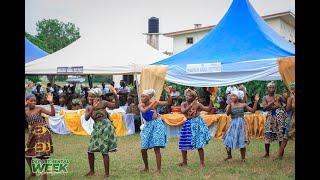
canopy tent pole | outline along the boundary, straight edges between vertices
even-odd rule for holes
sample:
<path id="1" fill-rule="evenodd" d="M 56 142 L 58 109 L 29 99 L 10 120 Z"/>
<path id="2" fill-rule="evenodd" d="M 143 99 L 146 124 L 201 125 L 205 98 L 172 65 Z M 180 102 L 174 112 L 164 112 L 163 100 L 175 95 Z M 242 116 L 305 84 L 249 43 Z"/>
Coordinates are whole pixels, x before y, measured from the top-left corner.
<path id="1" fill-rule="evenodd" d="M 88 81 L 90 89 L 92 89 L 92 78 L 90 74 L 88 76 Z"/>
<path id="2" fill-rule="evenodd" d="M 138 101 L 140 104 L 141 100 L 139 94 L 139 84 L 137 76 L 137 75 L 136 71 L 134 74 L 136 81 L 137 94 L 138 98 Z M 144 124 L 143 118 L 141 112 L 142 111 L 139 111 L 140 113 L 141 125 Z"/>

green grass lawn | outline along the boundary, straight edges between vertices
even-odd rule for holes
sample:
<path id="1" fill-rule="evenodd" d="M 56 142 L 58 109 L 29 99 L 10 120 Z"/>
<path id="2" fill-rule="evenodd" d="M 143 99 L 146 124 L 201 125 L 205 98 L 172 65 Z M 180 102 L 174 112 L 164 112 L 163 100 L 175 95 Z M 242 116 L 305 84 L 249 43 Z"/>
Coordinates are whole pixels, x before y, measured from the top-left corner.
<path id="1" fill-rule="evenodd" d="M 240 150 L 232 151 L 233 159 L 227 163 L 223 161 L 226 155 L 225 149 L 221 140 L 212 139 L 209 144 L 205 147 L 205 169 L 200 170 L 198 152 L 194 151 L 188 153 L 188 167 L 179 167 L 175 165 L 181 161 L 181 154 L 178 148 L 178 138 L 170 138 L 166 149 L 161 149 L 162 157 L 162 174 L 158 176 L 154 173 L 156 169 L 155 156 L 153 150 L 148 151 L 150 173 L 140 173 L 139 170 L 143 168 L 143 163 L 140 152 L 140 138 L 138 134 L 118 138 L 118 152 L 114 153 L 110 153 L 110 179 L 228 179 L 232 180 L 239 179 L 294 179 L 295 171 L 295 144 L 294 140 L 289 140 L 283 160 L 274 161 L 273 159 L 276 155 L 278 148 L 277 143 L 271 145 L 270 153 L 271 157 L 268 159 L 261 158 L 264 154 L 264 147 L 263 140 L 253 140 L 247 147 L 246 162 L 240 162 Z M 87 148 L 90 136 L 62 135 L 53 134 L 53 138 L 54 152 L 51 158 L 56 159 L 69 159 L 68 174 L 58 174 L 48 175 L 48 179 L 102 179 L 104 174 L 104 168 L 101 153 L 95 153 L 96 160 L 95 163 L 95 176 L 91 177 L 83 177 L 89 170 L 87 158 Z M 26 164 L 25 173 L 26 177 L 30 172 L 27 163 Z M 38 176 L 32 179 L 40 179 L 40 176 Z"/>

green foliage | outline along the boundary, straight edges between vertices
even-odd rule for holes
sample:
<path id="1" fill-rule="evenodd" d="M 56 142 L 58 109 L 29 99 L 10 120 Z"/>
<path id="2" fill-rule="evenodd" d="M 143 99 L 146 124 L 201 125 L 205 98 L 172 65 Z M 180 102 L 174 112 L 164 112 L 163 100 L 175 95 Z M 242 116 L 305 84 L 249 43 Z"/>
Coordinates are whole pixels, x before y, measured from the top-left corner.
<path id="1" fill-rule="evenodd" d="M 249 100 L 251 99 L 249 98 L 257 93 L 259 93 L 261 98 L 266 95 L 267 95 L 267 84 L 270 82 L 268 81 L 251 81 L 244 83 L 244 85 L 246 88 Z M 276 85 L 276 93 L 278 94 L 282 94 L 282 92 L 287 90 L 287 89 L 283 81 L 279 80 L 278 81 L 274 81 Z M 219 96 L 224 97 L 226 94 L 226 90 L 227 86 L 223 87 L 221 87 L 219 92 L 218 95 Z"/>
<path id="2" fill-rule="evenodd" d="M 113 81 L 112 75 L 92 75 L 92 82 L 95 83 L 100 83 L 104 82 L 107 83 L 111 83 L 112 79 Z M 85 82 L 88 82 L 88 76 L 85 77 Z"/>
<path id="3" fill-rule="evenodd" d="M 37 33 L 36 38 L 37 38 L 43 42 L 48 48 L 48 53 L 52 53 L 57 51 L 67 46 L 79 38 L 80 38 L 80 35 L 79 28 L 74 25 L 74 24 L 69 22 L 67 23 L 60 22 L 59 20 L 55 19 L 44 19 L 42 20 L 37 22 L 36 27 L 37 25 Z"/>
<path id="4" fill-rule="evenodd" d="M 40 82 L 42 80 L 38 77 L 40 76 L 34 75 L 26 75 L 25 78 L 33 82 L 34 83 Z"/>
<path id="5" fill-rule="evenodd" d="M 60 81 L 66 81 L 68 77 L 65 75 L 57 75 L 59 76 L 55 76 L 55 80 L 58 81 L 62 82 Z"/>
<path id="6" fill-rule="evenodd" d="M 50 52 L 50 50 L 44 42 L 38 38 L 26 32 L 25 33 L 25 37 L 31 42 L 38 47 L 46 52 Z"/>
<path id="7" fill-rule="evenodd" d="M 252 81 L 244 83 L 245 88 L 246 87 L 248 95 L 249 95 L 248 99 L 250 102 L 250 97 L 255 94 L 258 93 L 260 94 L 260 97 L 267 95 L 267 84 L 270 82 L 268 81 Z M 282 94 L 282 92 L 287 90 L 287 89 L 283 81 L 279 80 L 278 81 L 274 81 L 276 85 L 276 93 L 278 94 Z M 184 94 L 183 96 L 184 90 L 188 87 L 186 86 L 177 84 L 166 81 L 165 84 L 168 84 L 166 85 L 170 86 L 174 85 L 176 88 L 176 90 L 180 92 L 182 98 L 184 99 Z M 218 96 L 224 97 L 226 94 L 227 85 L 222 87 L 219 87 L 219 89 Z M 204 92 L 203 88 L 199 87 L 194 88 L 196 89 L 200 97 L 202 97 L 204 96 Z M 165 92 L 163 90 L 162 95 L 163 96 L 165 96 Z M 216 97 L 216 101 L 217 103 L 217 99 Z"/>

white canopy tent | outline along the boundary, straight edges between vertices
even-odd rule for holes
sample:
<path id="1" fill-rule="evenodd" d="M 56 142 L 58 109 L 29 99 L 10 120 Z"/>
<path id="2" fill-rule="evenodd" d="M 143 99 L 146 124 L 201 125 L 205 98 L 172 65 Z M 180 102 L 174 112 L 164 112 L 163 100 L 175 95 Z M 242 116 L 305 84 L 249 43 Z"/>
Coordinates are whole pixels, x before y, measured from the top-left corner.
<path id="1" fill-rule="evenodd" d="M 129 74 L 140 73 L 143 66 L 154 63 L 157 60 L 166 58 L 168 56 L 151 47 L 151 46 L 146 43 L 146 37 L 142 33 L 126 32 L 120 32 L 115 29 L 109 29 L 107 32 L 100 29 L 100 31 L 92 32 L 83 37 L 66 47 L 54 53 L 47 56 L 25 64 L 25 74 L 49 75 L 60 74 L 114 74 L 112 75 L 121 74 Z M 70 73 L 57 72 L 58 67 L 69 67 L 67 68 L 76 67 L 81 67 L 84 68 L 77 73 L 68 72 Z"/>

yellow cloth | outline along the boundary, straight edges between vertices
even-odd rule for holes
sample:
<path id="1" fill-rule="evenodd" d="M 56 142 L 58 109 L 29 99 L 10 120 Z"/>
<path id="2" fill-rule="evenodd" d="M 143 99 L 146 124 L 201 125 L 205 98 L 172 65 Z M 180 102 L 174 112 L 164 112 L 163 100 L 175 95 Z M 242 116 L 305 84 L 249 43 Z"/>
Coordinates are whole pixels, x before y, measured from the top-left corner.
<path id="1" fill-rule="evenodd" d="M 175 113 L 171 114 L 165 114 L 161 115 L 161 117 L 165 122 L 167 124 L 171 126 L 181 126 L 184 122 L 186 119 L 184 115 L 179 113 Z"/>
<path id="2" fill-rule="evenodd" d="M 128 130 L 127 129 L 122 117 L 122 114 L 120 113 L 112 113 L 110 116 L 111 119 L 114 126 L 115 126 L 116 136 L 124 136 L 126 135 Z"/>
<path id="3" fill-rule="evenodd" d="M 82 109 L 77 112 L 67 112 L 61 111 L 60 114 L 63 115 L 66 126 L 71 133 L 78 135 L 88 135 L 84 129 L 83 128 L 81 124 L 81 122 L 80 117 L 85 113 L 85 109 Z"/>
<path id="4" fill-rule="evenodd" d="M 139 97 L 140 97 L 143 90 L 150 89 L 154 89 L 156 92 L 155 96 L 153 97 L 155 100 L 159 100 L 162 92 L 166 74 L 167 70 L 167 66 L 159 65 L 151 65 L 153 66 L 144 67 L 142 70 L 140 78 L 139 91 Z"/>
<path id="5" fill-rule="evenodd" d="M 245 114 L 245 118 L 248 130 L 248 133 L 249 137 L 262 138 L 264 135 L 264 125 L 266 118 L 262 113 L 258 112 L 254 113 Z M 211 114 L 209 115 L 201 115 L 207 125 L 210 126 L 214 123 L 217 122 L 217 127 L 216 131 L 215 138 L 220 139 L 222 139 L 224 134 L 228 128 L 231 118 L 232 117 L 225 115 L 227 114 Z M 184 115 L 182 114 L 176 113 L 172 113 L 174 114 L 165 114 L 161 115 L 162 119 L 166 122 L 165 123 L 171 126 L 182 126 L 184 122 L 186 119 Z"/>
<path id="6" fill-rule="evenodd" d="M 282 79 L 288 88 L 289 89 L 290 89 L 289 84 L 290 83 L 295 81 L 295 57 L 287 57 L 285 58 L 278 58 L 278 61 L 279 71 L 281 75 Z"/>

